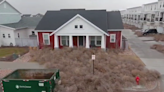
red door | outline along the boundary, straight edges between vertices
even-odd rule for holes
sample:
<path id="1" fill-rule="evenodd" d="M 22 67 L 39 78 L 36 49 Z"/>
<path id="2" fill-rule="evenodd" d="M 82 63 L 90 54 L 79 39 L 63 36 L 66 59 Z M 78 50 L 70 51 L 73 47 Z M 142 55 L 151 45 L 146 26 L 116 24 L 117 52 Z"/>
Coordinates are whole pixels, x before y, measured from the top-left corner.
<path id="1" fill-rule="evenodd" d="M 73 46 L 76 46 L 77 48 L 77 36 L 73 36 Z"/>

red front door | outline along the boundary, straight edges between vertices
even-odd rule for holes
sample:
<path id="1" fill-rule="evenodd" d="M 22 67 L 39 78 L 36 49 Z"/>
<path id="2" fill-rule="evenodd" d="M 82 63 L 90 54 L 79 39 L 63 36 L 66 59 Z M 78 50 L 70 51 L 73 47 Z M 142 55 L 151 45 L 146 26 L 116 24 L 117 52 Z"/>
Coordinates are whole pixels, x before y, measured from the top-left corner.
<path id="1" fill-rule="evenodd" d="M 73 46 L 77 46 L 77 36 L 73 36 Z"/>

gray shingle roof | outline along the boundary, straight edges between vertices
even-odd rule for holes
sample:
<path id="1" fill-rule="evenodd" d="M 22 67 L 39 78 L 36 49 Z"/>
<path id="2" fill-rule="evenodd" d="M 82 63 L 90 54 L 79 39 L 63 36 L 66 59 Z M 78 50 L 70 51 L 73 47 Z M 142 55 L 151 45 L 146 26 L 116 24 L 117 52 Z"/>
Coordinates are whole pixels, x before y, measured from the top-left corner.
<path id="1" fill-rule="evenodd" d="M 121 16 L 120 11 L 112 11 L 107 13 L 108 15 L 108 29 L 124 29 L 122 20 Z"/>
<path id="2" fill-rule="evenodd" d="M 3 0 L 0 0 L 1 3 Z"/>
<path id="3" fill-rule="evenodd" d="M 39 23 L 36 28 L 36 30 L 55 30 L 61 26 L 72 18 L 76 15 L 78 14 L 82 16 L 89 21 L 98 27 L 106 32 L 107 32 L 107 29 L 111 28 L 114 29 L 112 28 L 116 29 L 120 29 L 123 28 L 123 23 L 121 27 L 121 25 L 122 21 L 120 12 L 119 11 L 115 12 L 111 11 L 113 12 L 108 12 L 105 10 L 93 10 L 77 9 L 67 9 L 69 10 L 63 9 L 65 10 L 55 11 L 47 11 L 45 15 Z M 109 17 L 111 18 L 108 18 Z"/>
<path id="4" fill-rule="evenodd" d="M 15 23 L 6 24 L 2 24 L 2 25 L 14 28 L 18 29 L 16 28 L 26 28 L 24 27 L 32 28 L 36 28 L 37 24 L 38 24 L 42 17 L 33 17 L 27 16 L 29 17 L 25 16 L 27 17 L 22 17 L 22 18 L 19 22 Z"/>

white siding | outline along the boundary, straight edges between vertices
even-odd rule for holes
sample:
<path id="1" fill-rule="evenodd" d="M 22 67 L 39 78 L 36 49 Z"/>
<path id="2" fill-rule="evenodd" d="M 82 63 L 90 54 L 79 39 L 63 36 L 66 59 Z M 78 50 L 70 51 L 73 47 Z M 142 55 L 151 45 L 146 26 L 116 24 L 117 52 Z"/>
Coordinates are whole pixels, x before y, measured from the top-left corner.
<path id="1" fill-rule="evenodd" d="M 11 43 L 15 46 L 15 40 L 14 31 L 11 29 L 6 28 L 2 27 L 0 27 L 0 32 L 1 30 L 0 34 L 1 40 L 1 45 L 6 46 L 10 46 L 10 42 Z M 9 39 L 8 35 L 9 33 L 11 37 Z M 3 38 L 3 34 L 5 34 L 5 38 Z"/>
<path id="2" fill-rule="evenodd" d="M 18 38 L 18 32 L 21 39 L 22 38 L 29 38 L 29 35 L 32 35 L 32 31 L 34 31 L 37 36 L 37 32 L 35 31 L 33 30 L 35 29 L 22 29 L 20 30 L 16 30 L 15 33 L 15 38 Z"/>
<path id="3" fill-rule="evenodd" d="M 80 34 L 78 35 L 85 34 L 89 35 L 92 34 L 90 35 L 94 34 L 97 35 L 95 34 L 99 35 L 103 35 L 103 33 L 99 31 L 99 30 L 95 28 L 91 25 L 82 19 L 78 17 L 75 19 L 70 23 L 57 32 L 56 34 L 61 34 L 59 35 L 64 34 L 62 35 L 66 34 L 70 35 L 69 34 L 76 35 Z M 75 25 L 78 25 L 78 28 L 75 28 Z M 84 26 L 82 27 L 84 28 L 80 28 L 80 25 Z"/>

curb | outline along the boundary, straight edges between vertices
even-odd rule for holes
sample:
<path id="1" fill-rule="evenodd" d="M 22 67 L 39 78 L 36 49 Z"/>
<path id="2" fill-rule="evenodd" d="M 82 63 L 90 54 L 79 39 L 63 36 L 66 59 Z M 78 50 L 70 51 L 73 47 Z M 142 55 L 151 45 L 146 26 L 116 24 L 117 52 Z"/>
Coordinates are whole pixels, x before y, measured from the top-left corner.
<path id="1" fill-rule="evenodd" d="M 131 92 L 150 92 L 155 90 L 159 85 L 158 84 L 158 80 L 155 85 L 152 89 L 146 89 L 142 90 L 130 89 L 132 90 L 128 89 L 130 90 L 126 89 L 121 89 L 126 92 L 126 91 Z"/>

